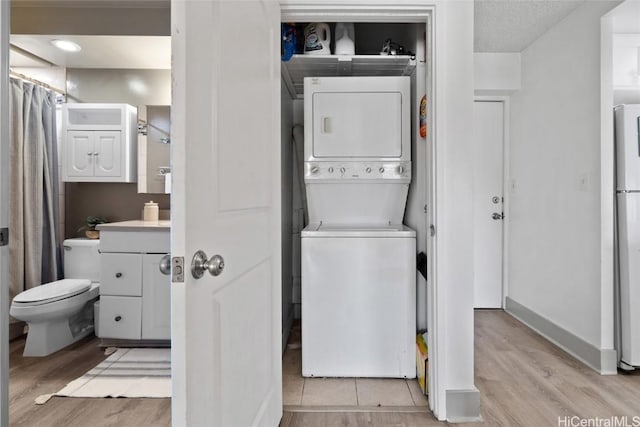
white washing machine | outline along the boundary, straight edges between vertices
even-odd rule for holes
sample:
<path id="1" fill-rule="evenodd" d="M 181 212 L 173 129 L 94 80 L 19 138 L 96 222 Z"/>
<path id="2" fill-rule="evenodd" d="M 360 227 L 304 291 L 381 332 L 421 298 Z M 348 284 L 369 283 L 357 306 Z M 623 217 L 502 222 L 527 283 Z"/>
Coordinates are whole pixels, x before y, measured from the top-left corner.
<path id="1" fill-rule="evenodd" d="M 416 278 L 416 253 L 415 232 L 402 224 L 411 173 L 410 150 L 410 82 L 408 77 L 305 78 L 305 178 L 310 224 L 302 231 L 302 376 L 331 377 L 382 377 L 415 378 Z"/>

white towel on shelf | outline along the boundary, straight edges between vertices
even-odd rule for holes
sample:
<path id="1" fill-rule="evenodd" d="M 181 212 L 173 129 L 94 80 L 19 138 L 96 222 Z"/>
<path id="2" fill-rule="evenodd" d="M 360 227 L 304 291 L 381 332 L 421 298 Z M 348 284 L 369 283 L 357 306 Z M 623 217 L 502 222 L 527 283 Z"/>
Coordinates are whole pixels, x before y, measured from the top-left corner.
<path id="1" fill-rule="evenodd" d="M 172 193 L 171 192 L 171 173 L 169 172 L 164 175 L 165 181 L 165 187 L 164 192 L 168 194 Z"/>

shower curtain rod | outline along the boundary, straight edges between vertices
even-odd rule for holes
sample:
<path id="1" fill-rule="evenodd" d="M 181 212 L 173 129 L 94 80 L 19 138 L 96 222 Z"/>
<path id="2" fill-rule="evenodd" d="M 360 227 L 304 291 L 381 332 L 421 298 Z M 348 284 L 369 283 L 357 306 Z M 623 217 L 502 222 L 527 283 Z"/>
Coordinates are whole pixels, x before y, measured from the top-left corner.
<path id="1" fill-rule="evenodd" d="M 20 73 L 18 73 L 12 70 L 10 70 L 10 75 L 17 78 L 42 86 L 45 88 L 66 96 L 67 96 L 67 94 L 64 90 L 51 86 L 48 84 Z"/>
<path id="2" fill-rule="evenodd" d="M 41 86 L 52 91 L 62 95 L 68 99 L 72 99 L 78 102 L 82 102 L 77 98 L 68 94 L 65 90 L 55 87 L 43 82 L 20 73 L 10 70 L 10 75 L 19 79 L 33 83 Z"/>

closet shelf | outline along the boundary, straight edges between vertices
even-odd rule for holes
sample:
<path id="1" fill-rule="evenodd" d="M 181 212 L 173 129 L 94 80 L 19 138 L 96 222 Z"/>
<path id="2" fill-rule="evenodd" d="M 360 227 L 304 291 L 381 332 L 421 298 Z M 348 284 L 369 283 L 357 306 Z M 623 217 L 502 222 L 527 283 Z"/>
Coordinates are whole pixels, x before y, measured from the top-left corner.
<path id="1" fill-rule="evenodd" d="M 302 98 L 304 93 L 304 86 L 303 81 L 304 77 L 358 76 L 402 76 L 411 75 L 416 66 L 415 57 L 407 55 L 330 55 L 319 56 L 296 54 L 288 61 L 282 61 L 281 71 L 284 82 L 292 98 Z"/>

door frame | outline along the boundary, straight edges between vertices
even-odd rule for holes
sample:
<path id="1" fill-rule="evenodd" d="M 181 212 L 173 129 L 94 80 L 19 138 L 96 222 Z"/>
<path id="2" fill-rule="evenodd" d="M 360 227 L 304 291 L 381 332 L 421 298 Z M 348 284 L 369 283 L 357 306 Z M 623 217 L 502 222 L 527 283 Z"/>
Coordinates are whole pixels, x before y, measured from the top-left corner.
<path id="1" fill-rule="evenodd" d="M 0 228 L 8 227 L 9 164 L 9 74 L 9 49 L 10 27 L 10 1 L 0 1 L 0 8 L 0 137 L 0 201 Z M 2 246 L 0 250 L 0 283 L 4 284 L 0 288 L 0 426 L 9 426 L 9 303 L 8 270 L 8 246 Z"/>
<path id="2" fill-rule="evenodd" d="M 505 308 L 507 294 L 509 289 L 508 282 L 509 273 L 508 264 L 509 225 L 510 217 L 510 192 L 511 188 L 510 177 L 509 151 L 510 149 L 509 129 L 510 115 L 510 96 L 474 96 L 474 102 L 498 102 L 503 104 L 503 147 L 502 151 L 503 169 L 502 187 L 503 199 L 503 212 L 504 216 L 503 225 L 502 248 L 501 260 L 502 262 L 502 304 L 501 309 Z"/>
<path id="3" fill-rule="evenodd" d="M 426 186 L 425 201 L 428 205 L 433 223 L 437 227 L 437 189 L 438 175 L 437 160 L 439 156 L 436 140 L 437 119 L 435 115 L 437 99 L 435 92 L 437 78 L 435 65 L 436 49 L 436 25 L 437 7 L 432 4 L 425 4 L 409 1 L 354 6 L 347 1 L 345 5 L 320 5 L 315 3 L 311 5 L 303 0 L 281 0 L 281 22 L 371 22 L 382 23 L 387 22 L 430 25 L 426 43 L 427 56 L 426 95 L 431 100 L 428 110 L 428 125 L 432 153 L 426 153 L 425 163 L 430 161 L 431 175 L 430 184 Z M 429 356 L 429 408 L 441 420 L 446 419 L 446 382 L 441 379 L 445 378 L 445 341 L 446 337 L 444 333 L 446 300 L 444 292 L 438 292 L 437 279 L 437 234 L 432 237 L 429 233 L 429 216 L 425 214 L 427 248 L 432 247 L 433 251 L 427 282 L 427 300 L 428 346 L 431 350 Z"/>

